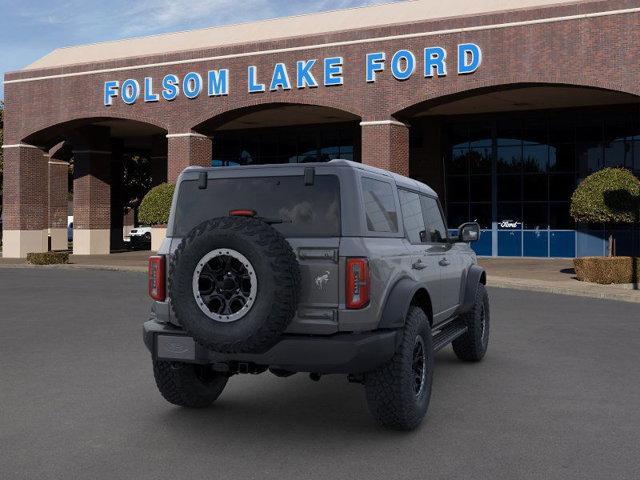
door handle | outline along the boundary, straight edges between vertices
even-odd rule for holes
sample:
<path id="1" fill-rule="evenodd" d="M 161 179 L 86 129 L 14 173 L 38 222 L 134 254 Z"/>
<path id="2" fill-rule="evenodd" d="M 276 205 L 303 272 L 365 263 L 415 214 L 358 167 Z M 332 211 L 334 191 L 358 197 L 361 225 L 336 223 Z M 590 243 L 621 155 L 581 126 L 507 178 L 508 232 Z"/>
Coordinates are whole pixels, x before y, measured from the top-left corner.
<path id="1" fill-rule="evenodd" d="M 442 258 L 439 262 L 439 265 L 442 266 L 446 266 L 450 265 L 450 263 L 446 258 Z"/>
<path id="2" fill-rule="evenodd" d="M 426 265 L 421 261 L 423 260 L 419 259 L 412 264 L 412 269 L 419 270 L 426 268 Z"/>

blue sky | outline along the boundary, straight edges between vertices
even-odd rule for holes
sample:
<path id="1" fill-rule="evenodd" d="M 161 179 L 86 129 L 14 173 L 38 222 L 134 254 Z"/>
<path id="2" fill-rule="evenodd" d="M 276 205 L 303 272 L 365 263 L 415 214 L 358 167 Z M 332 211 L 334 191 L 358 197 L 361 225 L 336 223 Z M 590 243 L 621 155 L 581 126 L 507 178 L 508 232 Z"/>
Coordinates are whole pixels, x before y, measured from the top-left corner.
<path id="1" fill-rule="evenodd" d="M 374 4 L 387 3 L 392 0 L 185 0 L 113 0 L 109 1 L 83 0 L 52 1 L 42 0 L 0 0 L 0 76 L 6 72 L 20 69 L 42 56 L 59 47 L 104 41 L 158 33 L 185 30 L 276 17 Z M 4 98 L 4 87 L 0 83 L 0 99 Z"/>

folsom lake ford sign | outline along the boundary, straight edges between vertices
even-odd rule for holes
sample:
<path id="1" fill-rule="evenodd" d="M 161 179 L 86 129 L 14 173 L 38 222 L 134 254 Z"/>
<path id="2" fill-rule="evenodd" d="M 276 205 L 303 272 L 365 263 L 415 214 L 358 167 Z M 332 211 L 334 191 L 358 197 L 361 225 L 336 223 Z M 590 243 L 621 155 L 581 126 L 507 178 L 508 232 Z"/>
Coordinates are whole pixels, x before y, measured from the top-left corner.
<path id="1" fill-rule="evenodd" d="M 189 99 L 194 99 L 204 95 L 211 97 L 228 96 L 230 92 L 231 74 L 229 69 L 212 69 L 203 74 L 195 71 L 189 72 L 181 78 L 175 74 L 168 74 L 161 78 L 146 77 L 141 80 L 130 78 L 123 80 L 111 80 L 104 82 L 103 96 L 104 106 L 111 106 L 117 98 L 126 104 L 132 105 L 139 101 L 146 102 L 172 101 L 182 94 Z M 248 66 L 243 82 L 248 92 L 257 94 L 269 91 L 285 91 L 294 88 L 299 89 L 338 86 L 343 85 L 345 62 L 342 56 L 296 61 L 295 70 L 290 72 L 284 63 L 276 63 L 270 71 L 261 71 L 255 66 Z M 399 81 L 407 80 L 416 74 L 420 62 L 411 50 L 402 49 L 395 52 L 389 60 L 384 52 L 367 53 L 365 57 L 365 82 L 374 83 L 388 68 L 392 76 Z M 447 76 L 449 63 L 446 49 L 436 46 L 425 48 L 421 54 L 421 75 L 426 78 Z M 482 64 L 482 52 L 479 46 L 473 43 L 458 44 L 455 63 L 457 75 L 473 74 Z"/>

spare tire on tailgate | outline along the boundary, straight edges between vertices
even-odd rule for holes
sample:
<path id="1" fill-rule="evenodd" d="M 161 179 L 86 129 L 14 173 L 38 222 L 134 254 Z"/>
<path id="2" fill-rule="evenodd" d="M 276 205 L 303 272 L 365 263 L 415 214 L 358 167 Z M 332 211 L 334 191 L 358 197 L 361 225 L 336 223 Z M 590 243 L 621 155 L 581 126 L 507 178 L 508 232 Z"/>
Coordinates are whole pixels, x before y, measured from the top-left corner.
<path id="1" fill-rule="evenodd" d="M 183 240 L 175 252 L 169 271 L 169 292 L 174 311 L 183 328 L 198 342 L 208 348 L 220 352 L 263 352 L 275 344 L 290 322 L 296 311 L 300 287 L 300 275 L 299 266 L 291 246 L 279 232 L 260 219 L 236 216 L 216 218 L 202 223 L 193 229 Z"/>

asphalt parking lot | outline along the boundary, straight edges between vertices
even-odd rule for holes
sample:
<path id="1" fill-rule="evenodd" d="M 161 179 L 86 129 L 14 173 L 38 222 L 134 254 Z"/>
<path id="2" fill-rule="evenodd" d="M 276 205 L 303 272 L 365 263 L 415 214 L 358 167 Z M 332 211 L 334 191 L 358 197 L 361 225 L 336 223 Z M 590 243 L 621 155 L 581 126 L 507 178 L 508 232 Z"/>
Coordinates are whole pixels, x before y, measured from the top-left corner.
<path id="1" fill-rule="evenodd" d="M 156 479 L 171 478 L 262 479 L 273 478 L 454 479 L 636 479 L 640 476 L 640 310 L 637 304 L 501 289 L 490 289 L 493 326 L 488 357 L 480 364 L 465 364 L 456 360 L 450 348 L 438 353 L 431 406 L 425 422 L 415 433 L 398 433 L 377 429 L 368 416 L 362 389 L 340 377 L 325 377 L 316 384 L 303 375 L 282 379 L 269 375 L 233 377 L 219 401 L 210 410 L 188 411 L 167 404 L 156 391 L 148 353 L 141 342 L 141 325 L 148 313 L 145 274 L 107 271 L 1 268 L 0 281 L 0 479 Z"/>

